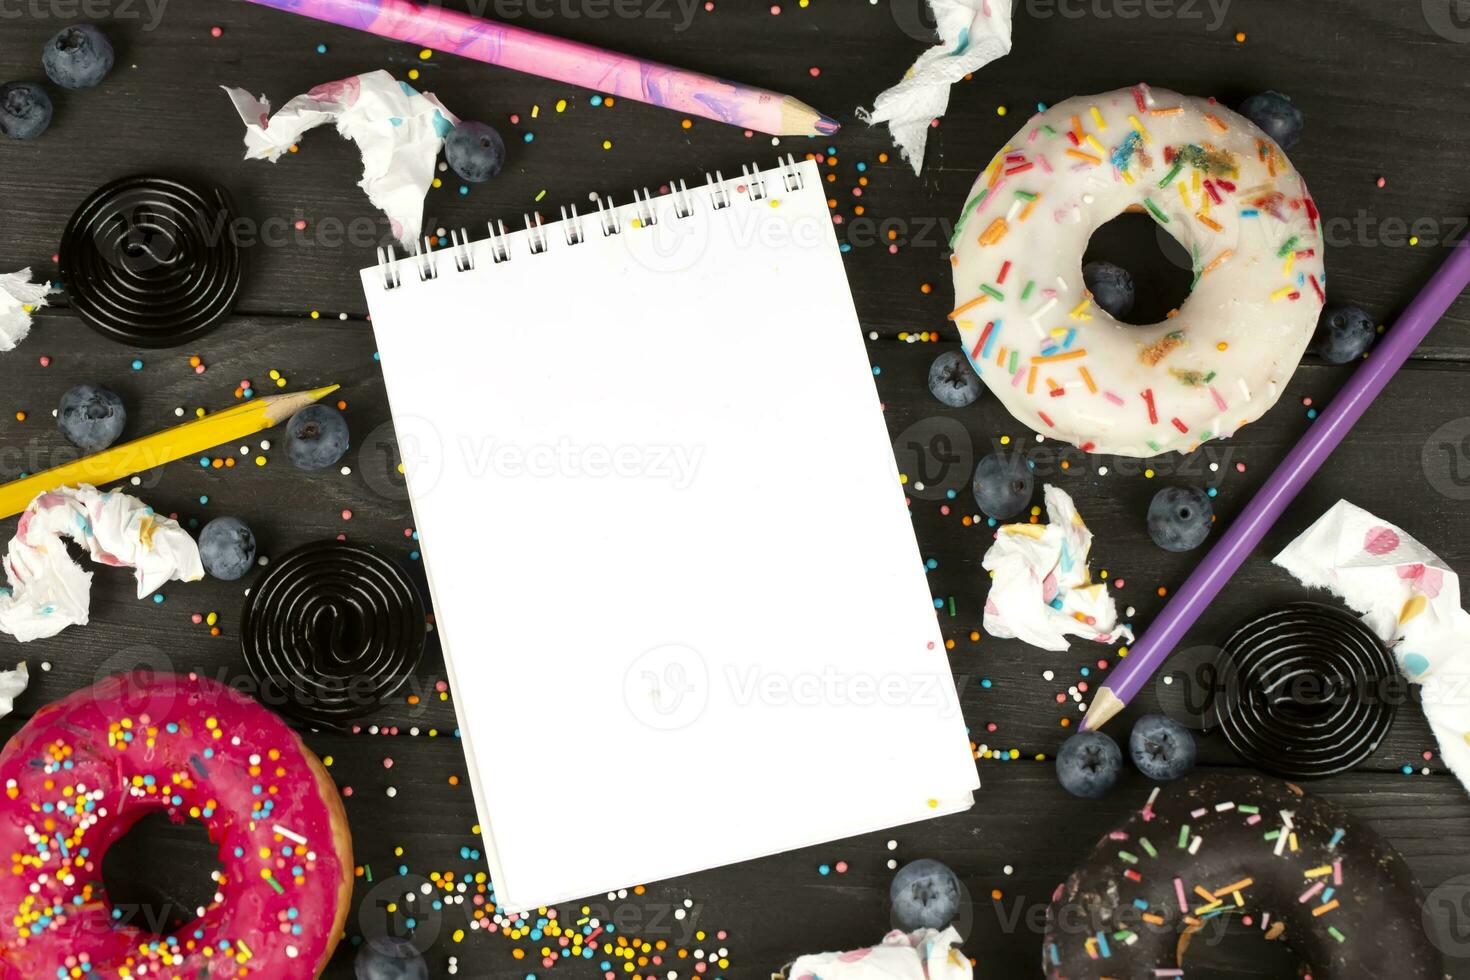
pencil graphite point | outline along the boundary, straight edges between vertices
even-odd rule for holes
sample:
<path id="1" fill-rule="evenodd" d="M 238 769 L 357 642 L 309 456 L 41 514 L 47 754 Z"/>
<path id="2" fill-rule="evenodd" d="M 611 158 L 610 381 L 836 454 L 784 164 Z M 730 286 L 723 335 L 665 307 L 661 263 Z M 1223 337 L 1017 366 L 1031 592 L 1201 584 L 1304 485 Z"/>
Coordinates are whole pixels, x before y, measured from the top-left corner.
<path id="1" fill-rule="evenodd" d="M 781 132 L 773 135 L 808 136 L 826 136 L 834 134 L 841 128 L 839 122 L 799 100 L 789 96 L 782 99 L 781 108 Z"/>
<path id="2" fill-rule="evenodd" d="M 1079 727 L 1079 731 L 1097 731 L 1122 710 L 1125 705 L 1108 687 L 1102 686 L 1097 692 Z"/>

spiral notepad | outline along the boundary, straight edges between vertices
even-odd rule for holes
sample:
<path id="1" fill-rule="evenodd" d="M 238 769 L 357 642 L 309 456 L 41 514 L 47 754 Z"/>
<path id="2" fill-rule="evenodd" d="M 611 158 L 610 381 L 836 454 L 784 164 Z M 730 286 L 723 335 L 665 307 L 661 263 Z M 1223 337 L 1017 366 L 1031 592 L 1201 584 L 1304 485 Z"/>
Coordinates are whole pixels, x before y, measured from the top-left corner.
<path id="1" fill-rule="evenodd" d="M 499 906 L 513 911 L 546 905 L 967 809 L 979 781 L 816 164 L 786 160 L 777 167 L 616 203 L 508 232 L 500 222 L 479 242 L 457 231 L 451 248 L 383 261 L 363 274 Z"/>

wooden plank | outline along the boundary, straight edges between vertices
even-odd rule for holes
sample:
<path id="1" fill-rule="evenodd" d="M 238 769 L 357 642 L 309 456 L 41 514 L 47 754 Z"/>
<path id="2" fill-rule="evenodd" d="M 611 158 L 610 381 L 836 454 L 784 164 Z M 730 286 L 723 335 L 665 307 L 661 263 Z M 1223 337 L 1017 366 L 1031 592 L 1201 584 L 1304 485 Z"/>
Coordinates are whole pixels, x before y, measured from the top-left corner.
<path id="1" fill-rule="evenodd" d="M 988 529 L 962 526 L 973 461 L 1006 435 L 1074 496 L 1096 535 L 1095 565 L 1126 581 L 1119 596 L 1144 626 L 1198 557 L 1165 555 L 1148 542 L 1142 515 L 1163 482 L 1217 484 L 1220 519 L 1229 520 L 1308 424 L 1303 397 L 1322 405 L 1348 371 L 1308 363 L 1266 420 L 1189 458 L 1161 457 L 1147 479 L 1138 464 L 1039 445 L 988 396 L 967 411 L 944 410 L 924 390 L 928 362 L 955 341 L 945 240 L 976 174 L 1036 104 L 1138 80 L 1236 102 L 1267 86 L 1293 94 L 1308 112 L 1308 136 L 1292 153 L 1329 223 L 1330 294 L 1389 321 L 1442 259 L 1445 239 L 1462 236 L 1465 199 L 1460 170 L 1445 163 L 1470 139 L 1470 104 L 1425 97 L 1463 74 L 1464 46 L 1434 33 L 1427 5 L 1314 0 L 1227 9 L 1221 20 L 1203 3 L 1134 18 L 1026 1 L 1017 9 L 1016 52 L 957 89 L 919 179 L 897 160 L 883 133 L 851 122 L 850 111 L 900 75 L 923 45 L 918 3 L 771 5 L 723 0 L 685 22 L 677 5 L 643 0 L 637 16 L 593 17 L 584 1 L 518 23 L 787 90 L 850 121 L 837 140 L 771 140 L 629 102 L 593 109 L 588 92 L 457 60 L 242 4 L 169 4 L 157 24 L 119 16 L 107 25 L 120 49 L 119 69 L 102 89 L 59 95 L 56 124 L 41 142 L 6 144 L 0 174 L 0 270 L 48 264 L 69 214 L 94 187 L 127 173 L 162 172 L 221 182 L 232 191 L 255 239 L 239 315 L 188 351 L 134 352 L 98 339 L 63 310 L 48 312 L 20 352 L 0 356 L 0 480 L 69 457 L 48 416 L 62 391 L 81 381 L 107 383 L 126 398 L 135 435 L 176 422 L 175 408 L 224 407 L 242 377 L 264 385 L 275 368 L 295 387 L 341 381 L 353 436 L 349 473 L 302 474 L 254 440 L 229 471 L 181 463 L 143 477 L 138 494 L 189 521 L 236 513 L 252 523 L 268 556 L 342 533 L 404 561 L 421 585 L 408 503 L 394 477 L 389 414 L 356 275 L 388 232 L 358 187 L 358 153 L 328 131 L 314 134 L 278 165 L 242 161 L 241 128 L 218 84 L 242 85 L 279 103 L 317 83 L 365 70 L 418 71 L 453 110 L 500 125 L 511 146 L 506 174 L 461 196 L 453 179 L 427 198 L 428 227 L 460 227 L 575 202 L 586 211 L 590 189 L 624 200 L 630 188 L 836 146 L 831 183 L 854 292 L 897 448 L 909 474 L 915 524 L 937 597 L 957 602 L 940 614 L 975 739 L 1021 759 L 980 762 L 986 787 L 971 814 L 652 885 L 642 897 L 589 903 L 626 933 L 710 953 L 726 946 L 732 963 L 705 976 L 758 977 L 801 952 L 871 943 L 886 929 L 887 860 L 939 856 L 959 871 L 974 901 L 968 949 L 983 976 L 1035 976 L 1040 936 L 1028 924 L 1078 858 L 1147 791 L 1137 776 L 1100 804 L 1068 798 L 1033 754 L 1054 752 L 1079 714 L 1066 688 L 1097 679 L 1095 650 L 1055 654 L 968 634 L 979 629 Z M 1467 568 L 1466 452 L 1455 427 L 1470 393 L 1470 302 L 1460 302 L 1189 637 L 1190 646 L 1210 644 L 1244 616 L 1305 593 L 1267 559 L 1342 496 L 1411 530 L 1456 568 Z M 309 735 L 349 797 L 358 855 L 380 885 L 394 870 L 474 872 L 474 819 L 450 701 L 438 699 L 443 661 L 433 640 L 412 686 L 370 720 L 395 734 Z M 136 601 L 126 573 L 98 571 L 91 626 L 25 647 L 0 637 L 0 662 L 49 663 L 0 734 L 9 734 L 38 707 L 116 670 L 142 665 L 196 670 L 246 685 L 236 633 L 246 582 L 170 586 L 164 605 Z M 1429 910 L 1446 929 L 1466 890 L 1465 792 L 1435 758 L 1426 777 L 1399 774 L 1434 745 L 1416 707 L 1406 706 L 1380 751 L 1357 771 L 1313 786 L 1390 837 L 1437 898 Z M 718 759 L 704 773 L 661 773 L 654 760 L 619 758 L 615 747 L 589 746 L 585 759 L 538 759 L 532 741 L 502 746 L 496 764 L 605 786 L 607 806 L 638 806 L 640 787 L 656 781 L 689 785 L 689 820 L 720 801 Z M 429 958 L 435 976 L 458 954 L 460 978 L 544 976 L 539 941 L 479 933 L 453 941 L 466 913 L 458 906 L 442 914 Z M 40 44 L 68 20 L 47 6 L 4 23 L 0 78 L 37 77 Z M 208 847 L 151 828 L 126 856 L 185 878 L 207 874 Z M 821 433 L 812 433 L 813 471 L 791 476 L 791 502 L 820 514 L 823 495 L 841 492 L 841 461 L 821 458 Z M 1278 965 L 1267 950 L 1243 944 L 1238 955 L 1192 967 L 1191 976 L 1253 976 Z M 1217 734 L 1201 736 L 1206 768 L 1237 764 Z M 947 475 L 931 449 L 922 473 L 908 442 L 931 443 L 949 437 Z M 217 610 L 225 635 L 214 639 L 188 615 Z M 943 344 L 904 344 L 897 332 L 938 329 Z M 606 847 L 590 811 L 586 838 L 547 846 Z M 560 968 L 570 977 L 600 974 L 598 957 Z M 957 493 L 948 501 L 913 488 L 919 478 Z M 351 977 L 350 950 L 327 971 L 332 980 Z M 354 908 L 382 897 L 362 880 Z M 822 877 L 815 868 L 840 859 L 850 870 Z M 196 376 L 184 361 L 193 353 L 210 367 Z"/>
<path id="2" fill-rule="evenodd" d="M 0 193 L 9 210 L 0 264 L 45 267 L 70 213 L 94 187 L 123 174 L 158 171 L 217 181 L 232 189 L 257 238 L 242 313 L 365 312 L 354 270 L 369 264 L 387 229 L 355 185 L 360 168 L 355 150 L 329 132 L 310 134 L 301 151 L 276 165 L 242 161 L 241 127 L 218 85 L 227 83 L 270 95 L 276 105 L 322 81 L 380 67 L 403 74 L 412 69 L 458 113 L 500 125 L 511 142 L 508 171 L 462 198 L 453 179 L 427 199 L 428 228 L 478 227 L 498 216 L 517 226 L 521 213 L 537 207 L 553 217 L 562 203 L 588 207 L 587 193 L 597 189 L 623 201 L 632 188 L 770 160 L 777 153 L 839 149 L 832 190 L 854 248 L 848 262 L 859 310 L 872 329 L 941 328 L 950 300 L 944 242 L 976 173 L 1021 123 L 1035 102 L 1113 88 L 1146 73 L 1154 84 L 1236 101 L 1266 85 L 1295 94 L 1309 113 L 1308 137 L 1292 153 L 1330 222 L 1332 295 L 1388 320 L 1412 295 L 1443 255 L 1443 241 L 1464 235 L 1465 196 L 1455 169 L 1434 165 L 1470 135 L 1470 110 L 1449 100 L 1427 125 L 1418 108 L 1426 79 L 1456 77 L 1461 46 L 1439 41 L 1416 4 L 1382 6 L 1310 0 L 1262 13 L 1233 12 L 1214 32 L 1207 4 L 1183 4 L 1200 16 L 1087 18 L 1084 29 L 1057 4 L 1031 2 L 1017 19 L 1018 54 L 987 68 L 982 79 L 957 88 L 950 113 L 933 135 L 926 175 L 917 181 L 897 159 L 876 163 L 889 147 L 882 131 L 853 123 L 834 141 L 770 140 L 701 120 L 685 131 L 675 114 L 629 102 L 593 109 L 588 92 L 445 56 L 423 63 L 411 47 L 241 4 L 169 4 L 155 30 L 144 21 L 114 21 L 124 65 L 102 89 L 62 97 L 57 122 L 42 142 L 8 146 Z M 642 0 L 640 17 L 522 18 L 524 24 L 786 89 L 850 120 L 850 107 L 870 100 L 883 80 L 898 77 L 919 48 L 918 3 L 869 4 L 847 13 L 818 3 L 771 17 L 763 4 L 724 3 L 685 22 L 672 2 Z M 33 53 L 60 24 L 55 18 L 8 20 L 0 77 L 36 75 Z M 1422 346 L 1422 357 L 1470 358 L 1470 313 L 1463 306 Z M 1373 51 L 1374 84 L 1361 84 L 1362 58 L 1343 68 L 1318 52 L 1303 58 L 1298 41 L 1332 22 L 1334 51 Z M 1034 65 L 1041 56 L 1067 71 L 1038 84 Z M 858 161 L 869 167 L 862 199 L 852 197 Z M 898 232 L 899 253 L 889 255 L 886 231 Z M 916 289 L 926 279 L 937 286 L 927 297 Z M 310 223 L 301 234 L 289 225 L 300 217 Z M 1247 44 L 1232 41 L 1236 28 L 1247 31 Z M 1420 246 L 1407 244 L 1418 225 Z"/>

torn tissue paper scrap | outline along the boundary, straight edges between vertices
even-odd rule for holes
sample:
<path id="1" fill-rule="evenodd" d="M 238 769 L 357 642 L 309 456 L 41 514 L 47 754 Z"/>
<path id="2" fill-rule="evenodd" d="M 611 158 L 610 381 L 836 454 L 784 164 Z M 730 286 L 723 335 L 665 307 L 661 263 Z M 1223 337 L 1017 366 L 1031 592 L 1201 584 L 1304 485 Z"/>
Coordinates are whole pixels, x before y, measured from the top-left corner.
<path id="1" fill-rule="evenodd" d="M 28 668 L 26 663 L 22 661 L 12 671 L 0 671 L 0 719 L 13 712 L 15 699 L 27 689 L 29 681 Z"/>
<path id="2" fill-rule="evenodd" d="M 30 269 L 24 269 L 16 273 L 0 274 L 0 352 L 7 352 L 14 349 L 29 334 L 33 311 L 47 304 L 46 298 L 50 288 L 49 283 L 32 283 Z"/>
<path id="3" fill-rule="evenodd" d="M 1441 757 L 1466 787 L 1470 789 L 1470 613 L 1462 608 L 1459 577 L 1443 560 L 1403 530 L 1346 501 L 1339 501 L 1272 560 L 1307 586 L 1324 588 L 1341 598 L 1392 649 L 1403 676 L 1422 686 L 1419 698 L 1440 746 Z"/>
<path id="4" fill-rule="evenodd" d="M 21 516 L 2 565 L 11 587 L 0 591 L 0 630 L 23 642 L 53 636 L 72 625 L 88 623 L 92 574 L 69 556 L 64 538 L 76 540 L 97 564 L 135 568 L 138 598 L 145 598 L 170 580 L 198 581 L 204 573 L 196 543 L 174 520 L 158 515 L 141 500 L 120 492 L 104 492 L 83 484 L 76 488 L 66 487 L 38 496 Z"/>
<path id="5" fill-rule="evenodd" d="M 324 84 L 294 98 L 272 116 L 268 99 L 255 97 L 243 89 L 223 87 L 246 126 L 246 159 L 278 160 L 309 130 L 331 122 L 342 136 L 357 143 L 365 168 L 360 185 L 373 204 L 389 218 L 393 236 L 406 246 L 414 249 L 422 231 L 424 198 L 431 186 L 444 138 L 459 121 L 433 94 L 420 92 L 381 70 Z"/>
<path id="6" fill-rule="evenodd" d="M 815 954 L 800 957 L 781 975 L 787 980 L 972 980 L 971 962 L 958 948 L 962 940 L 955 928 L 950 927 L 941 932 L 931 929 L 923 929 L 907 934 L 898 930 L 891 932 L 876 946 L 852 951 Z"/>
<path id="7" fill-rule="evenodd" d="M 1092 537 L 1067 492 L 1048 484 L 1043 490 L 1049 523 L 1043 526 L 1029 523 L 1005 525 L 998 529 L 995 540 L 983 559 L 983 567 L 992 573 L 992 583 L 984 611 L 983 625 L 987 633 L 998 638 L 1015 638 L 1044 649 L 1055 651 L 1069 650 L 1068 634 L 1111 645 L 1121 638 L 1131 643 L 1134 635 L 1126 625 L 1118 625 L 1116 607 L 1105 582 L 1093 584 L 1088 563 Z"/>
<path id="8" fill-rule="evenodd" d="M 952 86 L 965 76 L 1006 55 L 1012 48 L 1012 0 L 927 0 L 939 34 L 940 43 L 922 54 L 898 84 L 878 95 L 872 110 L 858 109 L 858 118 L 869 124 L 887 123 L 894 141 L 917 175 L 921 170 L 931 124 L 947 112 Z"/>

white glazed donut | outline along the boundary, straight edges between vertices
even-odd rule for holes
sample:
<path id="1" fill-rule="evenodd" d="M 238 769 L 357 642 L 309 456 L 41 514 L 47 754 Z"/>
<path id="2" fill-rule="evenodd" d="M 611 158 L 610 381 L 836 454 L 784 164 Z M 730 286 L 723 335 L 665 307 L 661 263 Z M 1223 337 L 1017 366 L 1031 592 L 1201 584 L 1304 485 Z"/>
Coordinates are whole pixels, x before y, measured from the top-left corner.
<path id="1" fill-rule="evenodd" d="M 1299 363 L 1319 318 L 1326 286 L 1319 217 L 1304 183 L 1276 144 L 1246 119 L 1214 102 L 1141 85 L 1097 96 L 1072 98 L 1033 117 L 981 174 L 969 195 L 954 235 L 955 319 L 967 354 L 991 390 L 1016 418 L 1040 433 L 1097 453 L 1146 457 L 1230 435 L 1271 408 Z M 1166 321 L 1145 327 L 1120 323 L 1099 308 L 1084 287 L 1080 264 L 1094 230 L 1130 208 L 1145 210 L 1190 252 L 1196 280 L 1187 302 Z"/>

